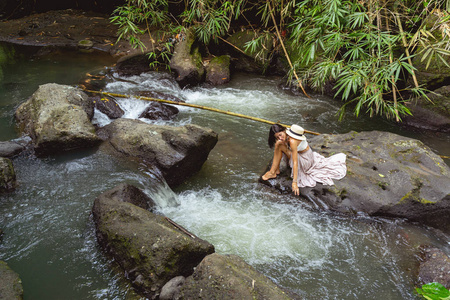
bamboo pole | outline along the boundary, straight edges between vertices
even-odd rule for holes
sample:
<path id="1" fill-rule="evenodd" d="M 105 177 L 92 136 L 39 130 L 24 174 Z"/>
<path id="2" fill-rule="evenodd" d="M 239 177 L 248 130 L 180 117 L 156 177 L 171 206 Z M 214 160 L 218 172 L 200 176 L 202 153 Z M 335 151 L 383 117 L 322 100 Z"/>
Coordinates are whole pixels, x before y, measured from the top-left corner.
<path id="1" fill-rule="evenodd" d="M 86 92 L 107 95 L 112 97 L 129 98 L 133 97 L 139 99 L 147 101 L 152 101 L 166 103 L 174 105 L 186 106 L 215 112 L 247 119 L 260 122 L 265 123 L 272 125 L 275 124 L 279 124 L 285 127 L 290 127 L 290 125 L 280 124 L 282 123 L 267 120 L 260 118 L 254 117 L 232 112 L 209 107 L 200 105 L 187 103 L 168 100 L 148 97 L 127 95 L 107 92 L 89 90 L 85 90 Z M 320 133 L 315 132 L 307 130 L 304 130 L 304 132 L 309 134 L 316 135 L 320 135 Z"/>

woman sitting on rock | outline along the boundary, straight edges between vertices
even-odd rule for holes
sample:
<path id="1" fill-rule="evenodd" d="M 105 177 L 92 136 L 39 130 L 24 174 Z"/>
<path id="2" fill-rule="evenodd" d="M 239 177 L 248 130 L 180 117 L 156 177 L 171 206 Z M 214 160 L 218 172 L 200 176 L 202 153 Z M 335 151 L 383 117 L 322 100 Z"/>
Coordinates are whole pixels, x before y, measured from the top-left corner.
<path id="1" fill-rule="evenodd" d="M 274 156 L 270 170 L 262 176 L 262 180 L 268 180 L 272 178 L 276 178 L 280 171 L 280 163 L 284 153 L 289 159 L 289 164 L 291 168 L 291 177 L 293 178 L 292 189 L 295 195 L 299 195 L 299 187 L 314 187 L 317 182 L 327 185 L 333 185 L 333 179 L 342 179 L 346 174 L 346 155 L 343 153 L 338 153 L 327 158 L 317 153 L 312 151 L 304 135 L 304 128 L 294 124 L 287 130 L 283 125 L 275 124 L 271 126 L 269 134 L 268 143 L 272 149 L 275 145 Z"/>

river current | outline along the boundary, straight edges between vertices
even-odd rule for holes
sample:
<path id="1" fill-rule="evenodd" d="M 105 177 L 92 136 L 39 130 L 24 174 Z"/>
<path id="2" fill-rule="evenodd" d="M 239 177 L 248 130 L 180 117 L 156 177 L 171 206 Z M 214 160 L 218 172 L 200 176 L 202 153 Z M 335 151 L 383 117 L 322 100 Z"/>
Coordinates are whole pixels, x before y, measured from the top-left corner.
<path id="1" fill-rule="evenodd" d="M 212 243 L 218 253 L 239 255 L 248 263 L 280 285 L 290 289 L 307 299 L 417 299 L 414 290 L 418 247 L 423 244 L 435 245 L 450 254 L 450 240 L 431 229 L 406 223 L 402 220 L 371 218 L 366 216 L 346 217 L 315 209 L 313 204 L 304 199 L 275 193 L 256 182 L 273 155 L 267 144 L 268 124 L 181 106 L 175 120 L 155 122 L 175 126 L 194 124 L 211 128 L 219 134 L 219 141 L 200 171 L 173 191 L 143 166 L 120 161 L 99 151 L 92 150 L 43 158 L 25 154 L 13 160 L 19 185 L 14 193 L 0 195 L 0 228 L 5 232 L 0 247 L 0 258 L 19 274 L 23 282 L 25 299 L 125 299 L 129 287 L 120 274 L 103 255 L 96 244 L 94 227 L 90 214 L 95 197 L 122 182 L 128 182 L 141 188 L 157 202 L 159 212 L 168 216 L 196 235 Z M 282 78 L 236 74 L 230 83 L 220 87 L 200 87 L 182 90 L 167 74 L 155 72 L 123 78 L 115 74 L 104 90 L 117 93 L 130 94 L 136 91 L 156 91 L 174 95 L 188 102 L 289 124 L 296 123 L 309 130 L 324 133 L 343 133 L 353 130 L 385 130 L 420 139 L 440 155 L 449 155 L 449 136 L 414 133 L 377 118 L 354 118 L 349 112 L 343 122 L 337 121 L 336 113 L 341 103 L 323 96 L 304 97 L 291 95 L 278 87 Z M 53 82 L 76 85 L 86 72 L 96 72 L 112 63 L 108 58 L 76 54 L 60 54 L 38 60 L 26 55 L 16 56 L 14 63 L 3 66 L 3 80 L 0 89 L 0 140 L 10 140 L 18 137 L 14 129 L 13 113 L 41 84 Z M 127 118 L 137 118 L 149 103 L 132 98 L 117 99 Z M 112 121 L 96 110 L 93 122 L 102 127 Z"/>

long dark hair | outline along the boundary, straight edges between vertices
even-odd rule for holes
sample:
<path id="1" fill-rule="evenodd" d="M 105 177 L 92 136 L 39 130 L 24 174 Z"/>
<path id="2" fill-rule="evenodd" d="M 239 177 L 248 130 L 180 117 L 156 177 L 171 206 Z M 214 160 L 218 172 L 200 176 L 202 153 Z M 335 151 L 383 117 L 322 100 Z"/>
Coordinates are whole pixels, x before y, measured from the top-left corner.
<path id="1" fill-rule="evenodd" d="M 268 144 L 270 148 L 274 148 L 273 147 L 276 141 L 275 134 L 282 131 L 285 131 L 286 129 L 285 127 L 279 124 L 273 124 L 270 128 L 268 140 Z"/>

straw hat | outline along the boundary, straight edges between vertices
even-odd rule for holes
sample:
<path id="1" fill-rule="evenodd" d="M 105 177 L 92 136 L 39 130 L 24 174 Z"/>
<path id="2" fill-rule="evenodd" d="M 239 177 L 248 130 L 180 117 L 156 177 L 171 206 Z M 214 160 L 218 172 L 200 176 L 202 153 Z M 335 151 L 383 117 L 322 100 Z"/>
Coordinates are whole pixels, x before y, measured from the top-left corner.
<path id="1" fill-rule="evenodd" d="M 290 137 L 291 137 L 298 140 L 306 140 L 306 138 L 304 135 L 304 130 L 301 126 L 293 124 L 286 132 Z"/>

